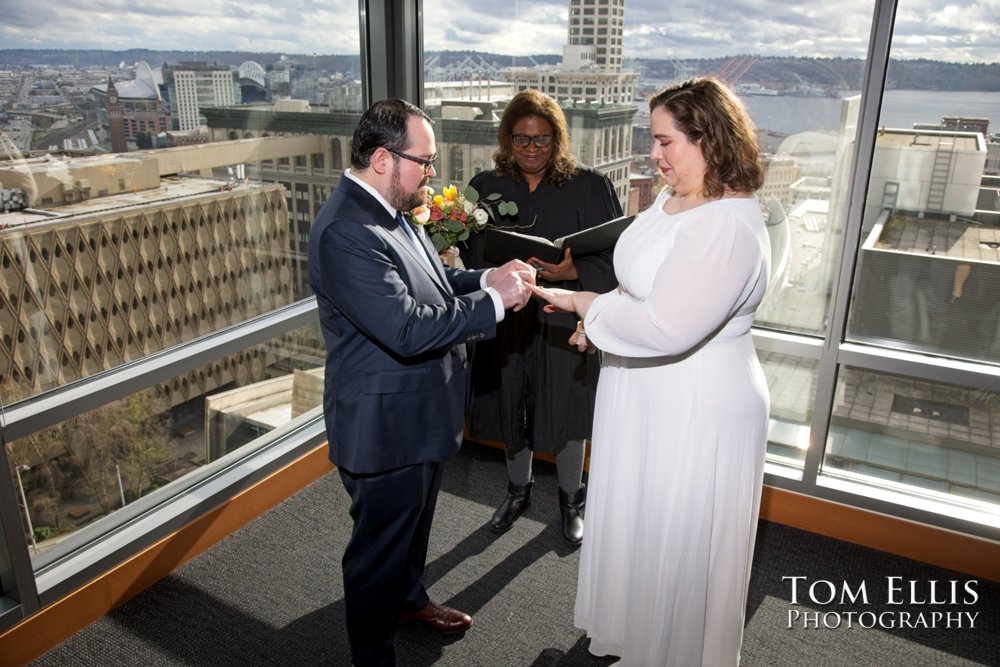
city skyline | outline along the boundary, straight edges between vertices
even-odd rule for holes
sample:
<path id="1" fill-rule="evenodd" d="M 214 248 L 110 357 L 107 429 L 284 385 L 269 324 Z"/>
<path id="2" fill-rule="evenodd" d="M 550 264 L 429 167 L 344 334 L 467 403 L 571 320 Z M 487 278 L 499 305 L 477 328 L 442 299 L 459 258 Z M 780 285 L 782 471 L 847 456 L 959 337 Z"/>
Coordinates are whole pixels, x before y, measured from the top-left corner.
<path id="1" fill-rule="evenodd" d="M 318 3 L 313 0 L 290 0 L 276 5 L 262 2 L 226 3 L 209 6 L 189 0 L 141 5 L 120 5 L 112 1 L 42 0 L 31 4 L 2 0 L 5 21 L 0 26 L 0 48 L 125 50 L 129 49 L 265 51 L 310 54 L 348 54 L 358 51 L 357 6 L 353 1 Z M 871 0 L 850 0 L 839 4 L 777 5 L 759 0 L 719 0 L 711 5 L 687 0 L 672 3 L 667 13 L 661 0 L 625 0 L 624 53 L 627 58 L 691 58 L 752 52 L 767 56 L 865 58 L 873 7 Z M 514 0 L 504 21 L 497 20 L 495 4 L 480 0 L 424 0 L 425 50 L 472 50 L 517 56 L 560 54 L 566 41 L 568 0 Z M 897 8 L 893 58 L 919 58 L 964 63 L 1000 61 L 1000 17 L 988 1 L 903 0 Z M 81 30 L 80 26 L 95 26 L 94 30 Z"/>

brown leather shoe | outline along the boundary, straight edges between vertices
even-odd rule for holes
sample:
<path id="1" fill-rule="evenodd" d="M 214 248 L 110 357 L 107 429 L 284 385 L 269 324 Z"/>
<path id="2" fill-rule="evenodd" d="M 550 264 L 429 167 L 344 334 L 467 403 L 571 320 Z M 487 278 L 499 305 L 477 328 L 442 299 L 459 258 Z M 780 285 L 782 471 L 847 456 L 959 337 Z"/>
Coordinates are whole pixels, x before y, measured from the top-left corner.
<path id="1" fill-rule="evenodd" d="M 473 619 L 469 615 L 457 610 L 431 602 L 420 611 L 399 615 L 398 619 L 400 623 L 415 623 L 423 625 L 439 633 L 451 633 L 464 631 L 473 625 Z"/>

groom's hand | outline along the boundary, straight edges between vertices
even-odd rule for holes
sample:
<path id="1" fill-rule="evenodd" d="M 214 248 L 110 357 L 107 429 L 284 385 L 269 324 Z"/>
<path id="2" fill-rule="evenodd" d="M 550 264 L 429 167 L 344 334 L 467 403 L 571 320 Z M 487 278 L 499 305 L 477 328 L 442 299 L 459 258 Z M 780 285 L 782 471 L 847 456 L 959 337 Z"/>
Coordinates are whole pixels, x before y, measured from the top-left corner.
<path id="1" fill-rule="evenodd" d="M 526 305 L 532 294 L 530 287 L 535 284 L 535 270 L 523 261 L 516 260 L 511 261 L 492 271 L 486 277 L 486 285 L 493 288 L 500 294 L 504 308 L 512 308 L 515 312 L 520 310 Z"/>

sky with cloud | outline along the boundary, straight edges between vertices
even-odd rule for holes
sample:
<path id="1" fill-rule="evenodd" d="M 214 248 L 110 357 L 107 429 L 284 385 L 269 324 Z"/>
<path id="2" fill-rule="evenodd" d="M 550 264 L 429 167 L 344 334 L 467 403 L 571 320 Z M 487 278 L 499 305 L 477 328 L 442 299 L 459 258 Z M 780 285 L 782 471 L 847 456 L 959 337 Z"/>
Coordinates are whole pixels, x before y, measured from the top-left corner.
<path id="1" fill-rule="evenodd" d="M 358 6 L 356 0 L 301 0 L 259 1 L 151 0 L 0 0 L 0 48 L 218 50 L 322 54 L 354 53 L 358 50 Z M 813 0 L 625 0 L 624 56 L 672 59 L 713 57 L 754 53 L 767 56 L 865 57 L 873 10 L 872 0 L 841 0 L 832 3 Z M 568 0 L 424 0 L 425 50 L 470 50 L 512 55 L 560 54 L 566 39 Z M 894 58 L 923 58 L 967 63 L 1000 61 L 1000 4 L 995 0 L 899 0 L 893 46 Z"/>

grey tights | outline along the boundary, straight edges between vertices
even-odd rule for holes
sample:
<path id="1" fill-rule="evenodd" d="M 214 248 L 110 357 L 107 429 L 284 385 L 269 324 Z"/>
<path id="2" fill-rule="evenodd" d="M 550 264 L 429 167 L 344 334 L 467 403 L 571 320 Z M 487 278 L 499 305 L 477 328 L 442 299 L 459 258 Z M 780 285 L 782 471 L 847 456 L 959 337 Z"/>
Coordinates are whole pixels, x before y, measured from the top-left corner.
<path id="1" fill-rule="evenodd" d="M 568 493 L 573 493 L 579 489 L 581 485 L 585 452 L 585 440 L 569 440 L 554 451 L 559 488 Z M 507 451 L 507 466 L 510 482 L 518 486 L 523 486 L 531 479 L 532 451 L 526 444 L 513 452 Z"/>

